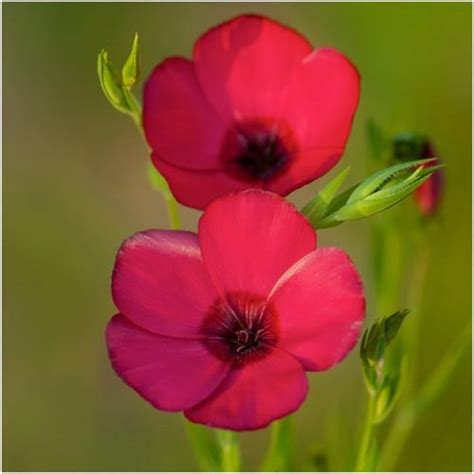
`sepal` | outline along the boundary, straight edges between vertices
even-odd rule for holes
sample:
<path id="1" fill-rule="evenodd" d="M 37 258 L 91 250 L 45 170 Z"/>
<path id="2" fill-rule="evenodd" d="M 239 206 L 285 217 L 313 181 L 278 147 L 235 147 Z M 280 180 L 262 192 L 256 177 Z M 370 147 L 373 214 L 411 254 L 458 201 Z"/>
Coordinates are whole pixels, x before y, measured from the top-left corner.
<path id="1" fill-rule="evenodd" d="M 307 216 L 315 229 L 326 228 L 336 226 L 346 221 L 360 219 L 383 211 L 397 204 L 409 195 L 426 181 L 437 170 L 442 166 L 426 166 L 432 163 L 435 158 L 425 160 L 417 160 L 395 165 L 380 171 L 367 178 L 360 183 L 330 200 L 322 194 L 325 188 L 303 209 L 303 213 Z M 333 180 L 338 179 L 340 175 Z"/>

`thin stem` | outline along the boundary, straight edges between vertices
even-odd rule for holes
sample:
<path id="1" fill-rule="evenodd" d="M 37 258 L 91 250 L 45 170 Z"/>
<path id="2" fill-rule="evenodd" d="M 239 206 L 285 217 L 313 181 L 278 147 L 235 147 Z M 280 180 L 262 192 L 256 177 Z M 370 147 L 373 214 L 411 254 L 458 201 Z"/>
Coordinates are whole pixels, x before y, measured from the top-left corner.
<path id="1" fill-rule="evenodd" d="M 213 471 L 218 471 L 220 468 L 220 455 L 219 448 L 211 429 L 198 424 L 195 424 L 184 419 L 184 424 L 198 464 L 202 471 L 206 472 Z"/>
<path id="2" fill-rule="evenodd" d="M 375 398 L 370 394 L 369 394 L 366 418 L 358 453 L 356 464 L 355 471 L 362 472 L 372 470 L 372 464 L 376 464 L 370 459 L 375 439 L 376 426 L 374 422 L 375 402 Z"/>
<path id="3" fill-rule="evenodd" d="M 177 202 L 171 193 L 165 197 L 165 202 L 166 202 L 169 221 L 170 229 L 177 230 L 181 228 L 181 223 L 178 206 Z"/>
<path id="4" fill-rule="evenodd" d="M 402 342 L 404 346 L 403 352 L 408 355 L 408 362 L 406 366 L 405 381 L 404 385 L 408 396 L 413 392 L 417 369 L 417 343 L 421 321 L 423 297 L 424 293 L 426 278 L 428 273 L 430 258 L 430 248 L 425 239 L 421 239 L 418 243 L 416 251 L 416 256 L 415 265 L 413 269 L 413 277 L 411 283 L 411 293 L 409 296 L 409 305 L 414 311 L 410 318 L 410 323 L 406 329 L 402 334 Z"/>
<path id="5" fill-rule="evenodd" d="M 220 459 L 221 461 L 220 466 L 222 471 L 227 472 L 240 472 L 240 461 L 241 457 L 240 452 L 239 439 L 237 434 L 231 431 L 223 430 L 216 430 L 216 434 L 220 449 Z"/>
<path id="6" fill-rule="evenodd" d="M 395 420 L 384 443 L 381 458 L 380 464 L 383 470 L 389 471 L 393 469 L 403 449 L 409 435 L 419 416 L 434 404 L 441 396 L 448 386 L 462 358 L 469 349 L 471 341 L 471 326 L 469 324 L 461 336 L 447 352 L 442 360 L 425 383 L 424 383 L 417 396 L 408 403 Z"/>
<path id="7" fill-rule="evenodd" d="M 170 229 L 177 230 L 181 228 L 181 220 L 180 220 L 178 204 L 170 190 L 164 178 L 163 179 L 166 186 L 166 191 L 159 190 L 163 197 L 166 204 Z M 143 128 L 141 117 L 141 107 L 133 94 L 129 91 L 126 95 L 127 99 L 131 105 L 132 112 L 130 115 L 138 129 L 142 138 L 149 151 Z"/>
<path id="8" fill-rule="evenodd" d="M 269 447 L 264 459 L 260 470 L 264 472 L 291 471 L 293 463 L 293 439 L 294 425 L 292 417 L 287 417 L 279 421 L 275 422 L 271 425 L 271 435 Z"/>

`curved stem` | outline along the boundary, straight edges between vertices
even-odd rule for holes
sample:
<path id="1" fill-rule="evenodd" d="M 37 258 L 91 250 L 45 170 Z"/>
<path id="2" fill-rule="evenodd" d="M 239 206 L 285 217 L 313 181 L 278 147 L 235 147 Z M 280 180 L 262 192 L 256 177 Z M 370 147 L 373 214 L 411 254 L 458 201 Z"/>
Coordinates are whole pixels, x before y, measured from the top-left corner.
<path id="1" fill-rule="evenodd" d="M 238 435 L 232 431 L 222 430 L 216 430 L 216 434 L 219 444 L 221 452 L 221 470 L 225 472 L 236 472 L 240 471 L 240 451 Z"/>
<path id="2" fill-rule="evenodd" d="M 174 230 L 177 230 L 181 228 L 181 223 L 177 201 L 171 193 L 165 197 L 165 202 L 166 202 L 170 228 Z"/>
<path id="3" fill-rule="evenodd" d="M 165 179 L 165 178 L 160 175 L 163 182 L 163 187 L 157 189 L 163 197 L 166 204 L 170 229 L 177 230 L 181 228 L 181 222 L 179 212 L 178 203 L 169 189 L 168 184 Z M 133 94 L 128 90 L 127 99 L 131 105 L 132 112 L 131 116 L 141 135 L 149 152 L 142 124 L 141 115 L 141 107 Z"/>
<path id="4" fill-rule="evenodd" d="M 260 470 L 264 472 L 287 471 L 291 471 L 293 462 L 293 420 L 290 416 L 275 422 L 271 426 L 271 435 L 269 447 L 264 459 Z"/>
<path id="5" fill-rule="evenodd" d="M 451 379 L 462 358 L 469 349 L 471 341 L 471 326 L 469 324 L 462 334 L 460 339 L 455 342 L 454 347 L 449 349 L 442 360 L 422 387 L 417 396 L 408 403 L 395 420 L 390 430 L 383 447 L 380 464 L 383 470 L 389 471 L 393 469 L 405 444 L 409 434 L 414 426 L 419 416 L 434 404 L 441 396 L 449 385 Z"/>
<path id="6" fill-rule="evenodd" d="M 362 472 L 372 470 L 372 464 L 376 464 L 371 459 L 371 454 L 375 440 L 375 433 L 376 429 L 374 421 L 375 398 L 369 393 L 367 412 L 364 428 L 362 435 L 356 462 L 355 471 Z"/>

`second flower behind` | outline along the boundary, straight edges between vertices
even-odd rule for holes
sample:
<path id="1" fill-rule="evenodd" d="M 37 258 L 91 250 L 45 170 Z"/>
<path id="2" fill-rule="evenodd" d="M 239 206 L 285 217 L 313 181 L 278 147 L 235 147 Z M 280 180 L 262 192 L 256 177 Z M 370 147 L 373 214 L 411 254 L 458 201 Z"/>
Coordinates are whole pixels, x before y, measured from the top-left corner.
<path id="1" fill-rule="evenodd" d="M 147 140 L 152 150 L 153 163 L 166 178 L 176 199 L 187 206 L 203 209 L 215 198 L 230 192 L 251 188 L 261 188 L 285 195 L 325 174 L 336 164 L 343 154 L 359 99 L 359 74 L 352 64 L 337 50 L 326 48 L 314 50 L 309 42 L 295 30 L 264 17 L 253 15 L 243 15 L 209 30 L 195 44 L 192 61 L 181 57 L 168 58 L 156 67 L 146 82 L 143 100 L 143 124 Z"/>

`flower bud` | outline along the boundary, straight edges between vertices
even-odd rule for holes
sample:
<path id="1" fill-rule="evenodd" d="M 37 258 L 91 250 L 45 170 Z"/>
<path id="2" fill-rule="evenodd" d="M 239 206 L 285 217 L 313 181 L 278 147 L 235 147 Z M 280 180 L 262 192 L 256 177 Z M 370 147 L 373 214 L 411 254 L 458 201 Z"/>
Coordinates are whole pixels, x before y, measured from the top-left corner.
<path id="1" fill-rule="evenodd" d="M 434 172 L 415 192 L 414 196 L 415 202 L 419 211 L 422 216 L 427 217 L 434 215 L 439 207 L 443 193 L 444 173 L 442 169 L 438 169 L 438 171 Z M 423 158 L 429 158 L 435 156 L 435 154 L 430 143 L 426 142 L 423 153 Z M 437 158 L 425 166 L 427 167 L 440 165 L 441 161 Z"/>
<path id="2" fill-rule="evenodd" d="M 394 313 L 386 317 L 378 319 L 364 332 L 360 346 L 360 356 L 363 366 L 366 383 L 369 390 L 373 393 L 378 392 L 383 386 L 384 380 L 381 380 L 381 373 L 384 361 L 385 353 L 387 347 L 395 338 L 405 318 L 410 311 L 406 309 Z"/>
<path id="3" fill-rule="evenodd" d="M 436 155 L 431 143 L 427 138 L 421 135 L 412 133 L 403 133 L 397 135 L 393 141 L 393 159 L 397 161 L 403 161 L 417 159 L 426 159 L 431 158 L 433 160 L 425 165 L 426 167 L 441 165 L 441 161 L 437 158 L 433 159 Z M 415 191 L 414 196 L 415 202 L 419 211 L 422 216 L 427 217 L 431 216 L 435 213 L 439 206 L 442 195 L 444 172 L 440 169 L 435 172 Z"/>
<path id="4" fill-rule="evenodd" d="M 131 90 L 131 88 L 135 83 L 138 78 L 139 72 L 139 39 L 137 34 L 135 34 L 130 54 L 122 68 L 122 73 L 120 77 L 113 67 L 109 59 L 108 52 L 103 50 L 99 53 L 97 67 L 98 76 L 104 94 L 108 100 L 115 108 L 121 112 L 130 115 L 140 129 L 141 127 L 141 106 Z"/>
<path id="5" fill-rule="evenodd" d="M 338 196 L 325 205 L 322 212 L 320 206 L 314 212 L 314 206 L 307 205 L 302 211 L 309 217 L 312 224 L 316 229 L 330 227 L 338 225 L 345 221 L 359 219 L 386 210 L 404 199 L 417 188 L 422 185 L 440 166 L 426 166 L 431 160 L 417 160 L 412 162 L 401 163 L 378 172 Z M 316 199 L 311 202 L 320 204 L 321 200 Z"/>
<path id="6" fill-rule="evenodd" d="M 119 78 L 109 59 L 108 52 L 102 49 L 98 56 L 97 70 L 99 81 L 105 96 L 112 105 L 122 113 L 130 113 L 130 108 Z"/>
<path id="7" fill-rule="evenodd" d="M 140 73 L 139 60 L 139 38 L 137 33 L 135 33 L 130 53 L 122 68 L 122 79 L 123 85 L 129 88 L 133 86 L 137 81 Z"/>

